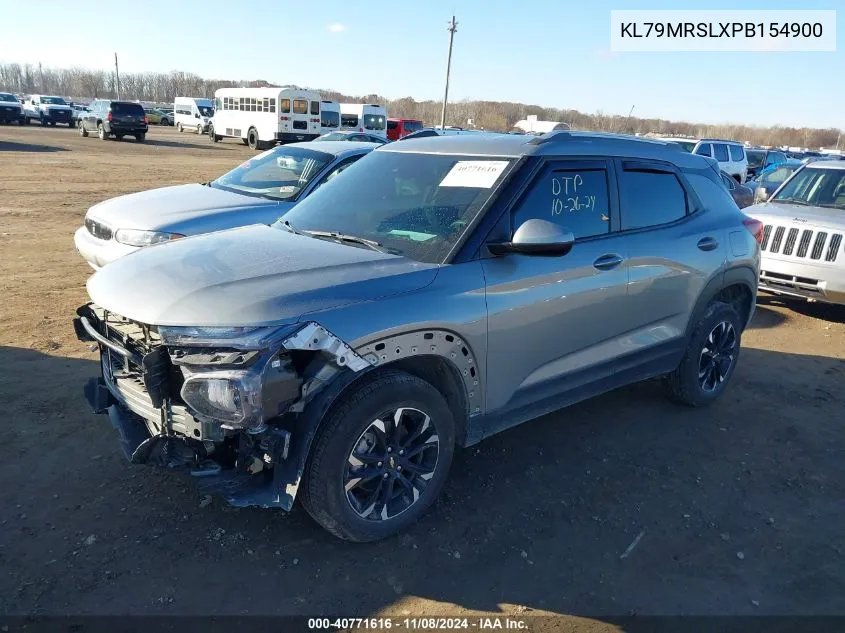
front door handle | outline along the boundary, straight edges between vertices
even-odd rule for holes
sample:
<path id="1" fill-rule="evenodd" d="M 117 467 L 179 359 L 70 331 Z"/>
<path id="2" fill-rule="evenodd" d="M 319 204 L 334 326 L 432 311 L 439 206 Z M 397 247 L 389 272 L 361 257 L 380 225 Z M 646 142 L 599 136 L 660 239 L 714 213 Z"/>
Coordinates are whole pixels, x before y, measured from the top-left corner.
<path id="1" fill-rule="evenodd" d="M 705 237 L 700 240 L 697 244 L 698 248 L 703 251 L 710 251 L 715 250 L 718 246 L 718 242 L 715 238 L 709 237 Z"/>
<path id="2" fill-rule="evenodd" d="M 593 265 L 596 269 L 603 270 L 609 270 L 618 266 L 623 262 L 623 258 L 621 256 L 614 254 L 607 254 L 598 258 Z"/>

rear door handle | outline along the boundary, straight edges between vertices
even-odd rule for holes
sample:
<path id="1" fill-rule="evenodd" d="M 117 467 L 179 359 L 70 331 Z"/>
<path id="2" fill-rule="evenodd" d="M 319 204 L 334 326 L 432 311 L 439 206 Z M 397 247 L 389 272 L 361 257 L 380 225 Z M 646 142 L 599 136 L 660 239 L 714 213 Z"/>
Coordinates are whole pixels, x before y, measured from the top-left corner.
<path id="1" fill-rule="evenodd" d="M 698 248 L 703 251 L 710 251 L 715 250 L 718 246 L 718 242 L 715 238 L 709 237 L 705 237 L 700 240 L 697 244 Z"/>
<path id="2" fill-rule="evenodd" d="M 598 258 L 593 265 L 596 269 L 603 270 L 609 270 L 618 266 L 623 262 L 623 258 L 621 256 L 614 254 L 607 254 Z"/>

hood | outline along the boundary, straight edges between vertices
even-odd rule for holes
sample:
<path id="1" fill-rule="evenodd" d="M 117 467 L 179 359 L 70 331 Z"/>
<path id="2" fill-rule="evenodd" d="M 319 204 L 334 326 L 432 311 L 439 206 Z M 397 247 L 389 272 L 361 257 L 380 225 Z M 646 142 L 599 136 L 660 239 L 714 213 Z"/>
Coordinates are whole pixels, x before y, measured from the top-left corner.
<path id="1" fill-rule="evenodd" d="M 54 110 L 72 110 L 71 106 L 66 105 L 56 104 L 41 104 L 41 107 L 44 108 Z"/>
<path id="2" fill-rule="evenodd" d="M 283 229 L 257 225 L 198 236 L 146 248 L 116 260 L 93 275 L 87 283 L 89 295 L 96 304 L 135 321 L 153 325 L 198 326 L 258 326 L 296 322 L 305 314 L 409 292 L 430 284 L 436 277 L 438 266 L 366 249 L 293 234 Z"/>
<path id="3" fill-rule="evenodd" d="M 183 224 L 192 220 L 224 211 L 251 209 L 264 209 L 270 212 L 267 222 L 271 222 L 291 207 L 293 203 L 285 203 L 226 191 L 199 184 L 189 184 L 160 188 L 116 197 L 92 206 L 86 216 L 99 221 L 114 229 L 124 228 L 165 230 L 178 227 L 191 233 Z M 241 225 L 261 220 L 245 219 L 234 225 Z M 206 230 L 198 225 L 195 232 Z M 231 228 L 231 226 L 222 226 L 216 228 Z"/>
<path id="4" fill-rule="evenodd" d="M 845 228 L 845 214 L 842 210 L 815 206 L 807 206 L 787 203 L 771 202 L 764 202 L 743 209 L 743 213 L 765 223 L 785 223 L 801 225 L 805 224 L 809 227 L 824 228 L 841 231 Z"/>

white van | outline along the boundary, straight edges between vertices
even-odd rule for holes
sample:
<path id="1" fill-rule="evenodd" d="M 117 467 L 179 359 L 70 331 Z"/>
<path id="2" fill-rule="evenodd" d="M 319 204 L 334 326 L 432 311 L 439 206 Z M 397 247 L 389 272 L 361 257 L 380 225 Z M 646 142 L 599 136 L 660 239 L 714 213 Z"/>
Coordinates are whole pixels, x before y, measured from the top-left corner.
<path id="1" fill-rule="evenodd" d="M 375 104 L 356 104 L 340 103 L 341 119 L 341 130 L 364 132 L 387 138 L 387 111 L 383 106 Z"/>
<path id="2" fill-rule="evenodd" d="M 198 134 L 202 134 L 206 132 L 214 113 L 214 105 L 211 99 L 199 98 L 177 97 L 174 103 L 174 124 L 179 132 L 185 130 L 194 131 Z"/>
<path id="3" fill-rule="evenodd" d="M 321 135 L 324 134 L 337 131 L 340 129 L 341 118 L 340 103 L 336 101 L 321 100 L 321 122 L 320 127 L 321 131 Z"/>
<path id="4" fill-rule="evenodd" d="M 304 141 L 312 140 L 321 134 L 321 101 L 319 92 L 289 86 L 285 87 L 250 88 L 225 88 L 215 91 L 215 115 L 209 131 L 210 138 L 216 142 L 226 137 L 239 138 L 253 149 L 262 149 L 277 143 Z"/>

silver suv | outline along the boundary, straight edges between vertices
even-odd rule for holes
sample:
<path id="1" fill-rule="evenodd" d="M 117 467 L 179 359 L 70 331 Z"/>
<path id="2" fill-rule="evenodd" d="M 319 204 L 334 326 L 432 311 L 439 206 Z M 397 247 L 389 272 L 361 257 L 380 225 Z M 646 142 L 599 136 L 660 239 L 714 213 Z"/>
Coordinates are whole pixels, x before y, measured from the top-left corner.
<path id="1" fill-rule="evenodd" d="M 704 406 L 722 394 L 737 364 L 742 333 L 755 307 L 762 225 L 741 213 L 722 184 L 716 162 L 684 151 L 676 145 L 613 135 L 557 132 L 541 137 L 490 134 L 425 138 L 383 145 L 319 189 L 274 224 L 243 227 L 154 246 L 117 260 L 89 278 L 91 303 L 80 308 L 74 325 L 81 340 L 98 342 L 102 373 L 88 382 L 85 395 L 96 412 L 109 414 L 130 461 L 189 471 L 205 490 L 218 493 L 237 506 L 291 507 L 297 495 L 317 522 L 339 537 L 359 542 L 379 539 L 410 525 L 434 502 L 445 482 L 456 445 L 468 446 L 509 427 L 632 382 L 661 376 L 671 396 L 686 405 Z"/>
<path id="2" fill-rule="evenodd" d="M 764 224 L 760 287 L 768 291 L 829 303 L 845 305 L 845 177 L 845 162 L 837 160 L 808 163 L 795 171 L 775 192 L 767 202 L 746 208 L 746 212 Z"/>

